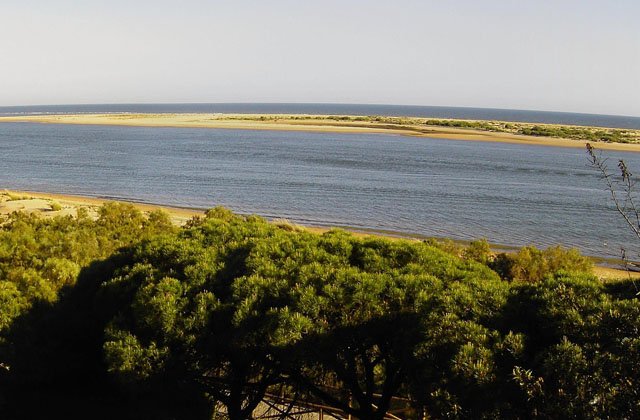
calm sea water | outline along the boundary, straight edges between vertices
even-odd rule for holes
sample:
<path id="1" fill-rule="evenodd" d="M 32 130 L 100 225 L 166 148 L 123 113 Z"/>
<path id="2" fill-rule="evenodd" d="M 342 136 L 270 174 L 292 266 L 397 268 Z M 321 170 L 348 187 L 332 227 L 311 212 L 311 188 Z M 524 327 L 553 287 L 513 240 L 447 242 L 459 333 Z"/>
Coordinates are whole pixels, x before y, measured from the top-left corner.
<path id="1" fill-rule="evenodd" d="M 0 115 L 58 114 L 63 113 L 117 113 L 122 112 L 145 113 L 261 113 L 353 115 L 377 115 L 490 120 L 530 122 L 626 128 L 640 129 L 640 117 L 536 111 L 480 108 L 388 105 L 333 104 L 261 104 L 228 103 L 224 104 L 135 104 L 79 105 L 30 106 L 16 107 L 0 107 Z"/>
<path id="2" fill-rule="evenodd" d="M 169 128 L 155 128 L 1 123 L 0 128 L 0 188 L 19 189 L 109 197 L 169 205 L 202 208 L 223 205 L 241 213 L 252 213 L 314 225 L 335 225 L 465 239 L 484 237 L 495 243 L 518 246 L 527 244 L 575 246 L 592 255 L 617 256 L 621 245 L 633 250 L 639 245 L 612 210 L 610 200 L 598 175 L 588 166 L 585 151 L 577 149 L 448 140 L 382 135 Z M 625 158 L 630 168 L 640 168 L 640 154 L 615 152 L 611 158 Z"/>

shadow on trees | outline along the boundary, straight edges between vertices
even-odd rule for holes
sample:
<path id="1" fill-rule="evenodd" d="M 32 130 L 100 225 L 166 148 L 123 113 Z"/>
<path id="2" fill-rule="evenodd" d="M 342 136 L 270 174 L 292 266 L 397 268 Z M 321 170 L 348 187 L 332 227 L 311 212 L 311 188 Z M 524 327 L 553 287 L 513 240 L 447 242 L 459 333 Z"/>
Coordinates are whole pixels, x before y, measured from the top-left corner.
<path id="1" fill-rule="evenodd" d="M 113 312 L 108 305 L 99 304 L 97 297 L 101 285 L 113 276 L 115 271 L 131 260 L 126 249 L 107 259 L 94 262 L 80 272 L 75 286 L 64 288 L 55 303 L 35 302 L 30 309 L 15 320 L 7 334 L 6 344 L 2 346 L 3 357 L 10 369 L 1 373 L 0 380 L 0 418 L 8 419 L 59 418 L 86 418 L 101 419 L 150 417 L 161 419 L 207 417 L 200 414 L 207 408 L 190 392 L 184 392 L 169 384 L 158 383 L 132 391 L 118 385 L 108 373 L 103 356 L 104 329 Z"/>
<path id="2" fill-rule="evenodd" d="M 304 394 L 308 394 L 325 404 L 339 408 L 344 412 L 362 419 L 383 419 L 392 404 L 392 399 L 407 382 L 410 370 L 416 366 L 415 349 L 423 338 L 420 320 L 415 313 L 401 313 L 373 318 L 364 322 L 339 327 L 325 333 L 309 335 L 287 351 L 292 356 L 285 368 L 292 381 L 292 386 Z"/>

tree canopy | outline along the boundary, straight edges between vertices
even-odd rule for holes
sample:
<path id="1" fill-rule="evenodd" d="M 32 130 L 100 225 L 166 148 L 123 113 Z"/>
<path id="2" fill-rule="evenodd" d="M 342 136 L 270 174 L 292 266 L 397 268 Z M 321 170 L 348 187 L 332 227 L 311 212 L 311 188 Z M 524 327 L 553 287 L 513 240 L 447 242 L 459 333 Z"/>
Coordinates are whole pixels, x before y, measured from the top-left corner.
<path id="1" fill-rule="evenodd" d="M 459 256 L 428 242 L 356 237 L 339 229 L 317 234 L 273 224 L 255 216 L 239 216 L 219 207 L 177 229 L 162 212 L 144 216 L 130 205 L 113 204 L 102 207 L 96 220 L 85 215 L 47 220 L 15 213 L 0 226 L 0 417 L 7 418 L 50 416 L 109 418 L 212 418 L 215 412 L 233 419 L 250 419 L 261 401 L 271 396 L 328 405 L 361 419 L 382 419 L 389 410 L 404 418 L 478 418 L 490 417 L 529 418 L 632 418 L 640 415 L 637 379 L 640 375 L 640 304 L 627 282 L 603 284 L 589 273 L 590 265 L 577 253 L 556 248 L 544 251 L 528 248 L 514 255 L 492 259 L 481 242 Z"/>

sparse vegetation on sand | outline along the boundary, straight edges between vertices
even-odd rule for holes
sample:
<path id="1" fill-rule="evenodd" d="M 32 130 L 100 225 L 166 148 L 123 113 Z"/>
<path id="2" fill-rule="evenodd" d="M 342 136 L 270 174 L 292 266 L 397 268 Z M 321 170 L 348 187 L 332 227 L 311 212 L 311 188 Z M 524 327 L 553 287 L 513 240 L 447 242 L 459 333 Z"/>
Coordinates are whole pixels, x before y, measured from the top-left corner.
<path id="1" fill-rule="evenodd" d="M 438 127 L 448 127 L 532 136 L 560 138 L 598 142 L 635 143 L 640 142 L 640 130 L 610 128 L 588 127 L 551 124 L 541 124 L 517 122 L 487 121 L 447 119 L 414 118 L 373 116 L 312 116 L 308 115 L 300 116 L 278 115 L 264 116 L 256 117 L 246 117 L 242 116 L 229 118 L 233 119 L 256 119 L 260 121 L 332 121 L 344 123 L 368 123 L 384 124 L 404 129 L 420 132 L 421 126 Z"/>
<path id="2" fill-rule="evenodd" d="M 0 117 L 0 122 L 21 121 L 79 124 L 108 124 L 125 125 L 217 128 L 322 130 L 329 131 L 371 130 L 421 136 L 433 137 L 504 141 L 531 141 L 531 138 L 573 140 L 583 142 L 600 142 L 604 144 L 640 144 L 640 130 L 515 122 L 400 117 L 382 116 L 308 115 L 269 114 L 133 114 L 95 114 L 11 117 Z M 560 145 L 548 141 L 542 144 Z"/>

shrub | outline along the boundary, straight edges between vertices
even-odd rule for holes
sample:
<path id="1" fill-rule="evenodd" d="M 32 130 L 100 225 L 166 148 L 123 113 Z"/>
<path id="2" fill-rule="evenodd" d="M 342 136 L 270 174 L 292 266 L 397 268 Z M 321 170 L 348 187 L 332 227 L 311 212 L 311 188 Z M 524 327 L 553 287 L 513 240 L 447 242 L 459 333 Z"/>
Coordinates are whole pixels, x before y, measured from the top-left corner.
<path id="1" fill-rule="evenodd" d="M 463 256 L 465 259 L 475 261 L 486 265 L 490 262 L 491 256 L 491 252 L 489 244 L 485 239 L 479 239 L 471 242 L 463 252 Z"/>
<path id="2" fill-rule="evenodd" d="M 495 271 L 504 279 L 512 281 L 533 282 L 538 282 L 555 273 L 562 271 L 580 273 L 592 273 L 593 263 L 589 258 L 582 255 L 575 249 L 566 249 L 559 246 L 550 247 L 544 250 L 540 250 L 532 246 L 522 247 L 517 253 L 511 255 L 502 253 L 497 256 L 489 265 Z"/>

